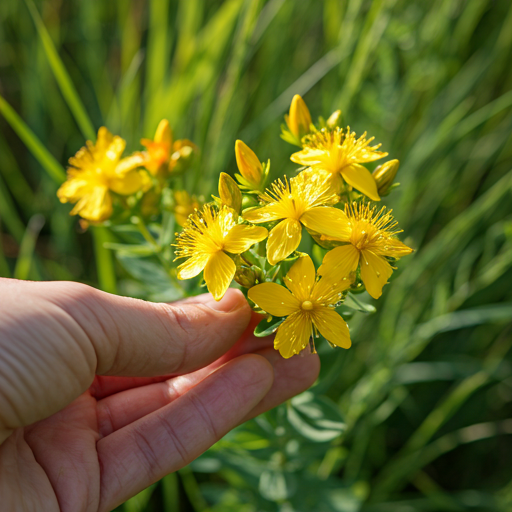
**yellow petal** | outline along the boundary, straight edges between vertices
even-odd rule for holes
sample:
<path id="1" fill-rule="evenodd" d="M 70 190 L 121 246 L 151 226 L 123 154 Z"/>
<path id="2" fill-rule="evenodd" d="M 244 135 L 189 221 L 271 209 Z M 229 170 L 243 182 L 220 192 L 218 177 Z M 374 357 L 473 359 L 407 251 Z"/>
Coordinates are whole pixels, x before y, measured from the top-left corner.
<path id="1" fill-rule="evenodd" d="M 291 103 L 288 117 L 285 119 L 291 132 L 299 139 L 310 131 L 311 116 L 306 104 L 300 95 L 296 94 L 293 98 Z"/>
<path id="2" fill-rule="evenodd" d="M 94 149 L 99 152 L 105 152 L 111 144 L 114 137 L 109 131 L 106 127 L 102 126 L 98 130 L 96 143 L 94 145 Z M 87 145 L 89 146 L 89 142 Z"/>
<path id="3" fill-rule="evenodd" d="M 348 327 L 344 319 L 337 313 L 333 310 L 328 308 L 319 308 L 314 310 L 312 317 L 314 324 L 322 336 L 335 345 L 347 349 L 351 347 L 351 341 Z"/>
<path id="4" fill-rule="evenodd" d="M 211 255 L 204 270 L 204 279 L 209 291 L 217 301 L 221 300 L 231 283 L 236 271 L 236 265 L 230 257 L 222 251 L 219 251 Z"/>
<path id="5" fill-rule="evenodd" d="M 252 287 L 248 292 L 248 297 L 263 310 L 272 315 L 280 317 L 285 316 L 289 316 L 300 309 L 300 301 L 295 297 L 285 288 L 275 283 L 266 282 Z"/>
<path id="6" fill-rule="evenodd" d="M 123 175 L 141 166 L 145 163 L 145 159 L 143 153 L 137 152 L 132 155 L 121 160 L 116 166 L 115 170 L 116 176 Z"/>
<path id="7" fill-rule="evenodd" d="M 154 142 L 160 143 L 164 143 L 169 145 L 169 149 L 172 144 L 172 131 L 170 127 L 169 123 L 167 119 L 162 119 L 159 124 L 155 133 Z"/>
<path id="8" fill-rule="evenodd" d="M 77 178 L 72 178 L 67 181 L 61 185 L 57 192 L 57 196 L 62 203 L 70 202 L 73 203 L 77 201 L 86 194 L 90 187 L 88 181 L 83 179 Z"/>
<path id="9" fill-rule="evenodd" d="M 291 155 L 290 160 L 295 163 L 305 166 L 311 166 L 316 164 L 320 164 L 325 156 L 325 151 L 318 149 L 304 148 L 304 149 Z"/>
<path id="10" fill-rule="evenodd" d="M 243 177 L 250 182 L 253 186 L 257 187 L 260 183 L 262 177 L 263 171 L 262 165 L 256 154 L 241 140 L 237 140 L 235 144 L 235 153 L 237 165 L 240 172 Z"/>
<path id="11" fill-rule="evenodd" d="M 347 215 L 341 210 L 331 207 L 323 207 L 319 206 L 306 211 L 300 218 L 301 223 L 309 230 L 313 231 L 319 234 L 329 236 L 342 241 L 346 241 L 350 238 L 351 230 Z"/>
<path id="12" fill-rule="evenodd" d="M 149 189 L 151 185 L 151 181 L 146 172 L 134 170 L 121 177 L 109 180 L 109 188 L 116 193 L 123 195 L 129 195 L 139 191 L 145 191 Z"/>
<path id="13" fill-rule="evenodd" d="M 341 173 L 344 180 L 350 185 L 374 201 L 380 201 L 376 183 L 372 175 L 364 166 L 357 164 L 352 164 L 342 168 Z"/>
<path id="14" fill-rule="evenodd" d="M 255 223 L 261 223 L 268 222 L 281 219 L 286 217 L 286 212 L 282 206 L 278 203 L 275 203 L 264 206 L 260 208 L 253 208 L 243 211 L 243 218 L 248 221 Z"/>
<path id="15" fill-rule="evenodd" d="M 304 254 L 294 263 L 287 274 L 284 279 L 285 284 L 288 288 L 299 301 L 302 302 L 310 299 L 311 291 L 315 285 L 316 271 L 312 259 L 306 254 Z"/>
<path id="16" fill-rule="evenodd" d="M 381 296 L 383 287 L 387 282 L 393 271 L 391 265 L 382 257 L 376 255 L 372 252 L 368 250 L 363 250 L 361 253 L 361 278 L 368 292 L 373 298 L 377 299 Z"/>
<path id="17" fill-rule="evenodd" d="M 309 314 L 299 311 L 289 316 L 279 327 L 274 342 L 274 348 L 279 351 L 284 358 L 289 358 L 295 354 L 299 353 L 307 346 L 312 335 L 312 324 Z"/>
<path id="18" fill-rule="evenodd" d="M 224 239 L 224 250 L 233 254 L 240 254 L 248 250 L 254 244 L 263 240 L 268 236 L 267 228 L 240 224 L 232 228 Z"/>
<path id="19" fill-rule="evenodd" d="M 327 274 L 317 281 L 311 293 L 311 301 L 314 302 L 325 305 L 331 305 L 335 304 L 341 300 L 341 293 L 351 286 L 355 277 L 343 277 L 339 274 Z"/>
<path id="20" fill-rule="evenodd" d="M 302 227 L 299 221 L 292 219 L 285 219 L 272 229 L 268 237 L 267 246 L 267 258 L 270 264 L 273 265 L 287 257 L 296 250 L 301 240 L 301 235 Z"/>
<path id="21" fill-rule="evenodd" d="M 105 158 L 109 161 L 113 163 L 117 163 L 121 157 L 126 145 L 126 141 L 118 136 L 114 136 L 109 146 L 105 153 Z"/>
<path id="22" fill-rule="evenodd" d="M 83 218 L 92 222 L 101 222 L 107 220 L 112 214 L 112 200 L 108 188 L 99 186 L 93 188 L 90 192 L 82 197 L 75 206 L 71 212 L 71 215 L 79 214 Z"/>
<path id="23" fill-rule="evenodd" d="M 198 275 L 202 271 L 203 271 L 210 257 L 210 254 L 204 253 L 198 253 L 188 259 L 178 266 L 178 279 L 183 280 L 192 278 Z"/>
<path id="24" fill-rule="evenodd" d="M 379 246 L 372 250 L 376 255 L 381 256 L 389 256 L 397 259 L 407 255 L 413 252 L 413 249 L 412 249 L 397 239 L 390 238 L 381 246 L 383 247 Z"/>
<path id="25" fill-rule="evenodd" d="M 324 257 L 322 264 L 318 271 L 321 276 L 327 275 L 335 277 L 337 280 L 348 276 L 349 273 L 356 270 L 359 262 L 359 251 L 351 244 L 341 246 L 337 247 L 328 252 Z"/>

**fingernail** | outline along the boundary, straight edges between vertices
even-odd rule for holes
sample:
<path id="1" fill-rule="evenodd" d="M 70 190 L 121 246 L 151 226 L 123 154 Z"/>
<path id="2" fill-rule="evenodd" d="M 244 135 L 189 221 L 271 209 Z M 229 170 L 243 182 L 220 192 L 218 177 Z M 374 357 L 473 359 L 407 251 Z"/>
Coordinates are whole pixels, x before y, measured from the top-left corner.
<path id="1" fill-rule="evenodd" d="M 242 293 L 238 290 L 234 289 L 229 289 L 226 293 L 222 299 L 219 302 L 212 298 L 207 302 L 204 303 L 204 305 L 216 311 L 224 312 L 226 313 L 235 311 L 244 307 L 248 304 L 245 298 Z"/>

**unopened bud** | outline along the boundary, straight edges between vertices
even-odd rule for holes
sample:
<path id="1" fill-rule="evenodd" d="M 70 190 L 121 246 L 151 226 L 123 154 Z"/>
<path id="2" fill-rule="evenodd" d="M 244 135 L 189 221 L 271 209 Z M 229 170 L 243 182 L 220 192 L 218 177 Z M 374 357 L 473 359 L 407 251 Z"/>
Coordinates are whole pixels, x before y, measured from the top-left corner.
<path id="1" fill-rule="evenodd" d="M 327 119 L 326 124 L 329 129 L 333 129 L 340 125 L 339 124 L 341 120 L 341 110 L 336 110 L 336 111 L 332 113 L 330 117 Z"/>
<path id="2" fill-rule="evenodd" d="M 172 144 L 172 139 L 173 137 L 171 128 L 169 123 L 167 119 L 162 119 L 159 124 L 155 133 L 154 142 L 159 143 L 164 143 L 169 145 L 169 148 Z"/>
<path id="3" fill-rule="evenodd" d="M 387 162 L 379 166 L 375 169 L 373 173 L 373 177 L 377 185 L 379 195 L 381 196 L 386 194 L 391 186 L 397 173 L 399 166 L 399 161 L 395 159 Z"/>
<path id="4" fill-rule="evenodd" d="M 291 133 L 300 140 L 302 137 L 310 132 L 310 126 L 312 121 L 310 113 L 304 101 L 300 95 L 296 94 L 293 98 L 290 106 L 289 115 L 285 117 L 286 122 Z"/>
<path id="5" fill-rule="evenodd" d="M 235 146 L 235 155 L 238 168 L 242 176 L 252 188 L 259 188 L 263 175 L 263 168 L 261 163 L 256 154 L 241 140 L 237 140 Z"/>
<path id="6" fill-rule="evenodd" d="M 228 206 L 234 210 L 239 214 L 242 204 L 242 195 L 240 189 L 236 183 L 227 173 L 221 172 L 219 179 L 219 195 L 222 203 Z"/>

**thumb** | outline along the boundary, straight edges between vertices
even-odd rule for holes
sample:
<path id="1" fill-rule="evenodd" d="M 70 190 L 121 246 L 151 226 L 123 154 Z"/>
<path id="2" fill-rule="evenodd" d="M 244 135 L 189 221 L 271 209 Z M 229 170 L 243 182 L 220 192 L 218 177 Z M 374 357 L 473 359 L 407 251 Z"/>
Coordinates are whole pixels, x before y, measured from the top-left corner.
<path id="1" fill-rule="evenodd" d="M 217 302 L 208 294 L 195 298 L 194 302 L 188 301 L 174 304 L 154 303 L 113 295 L 77 283 L 43 283 L 53 289 L 45 291 L 46 297 L 68 314 L 78 325 L 85 334 L 93 347 L 97 358 L 96 373 L 100 375 L 138 376 L 142 377 L 189 372 L 207 365 L 225 353 L 237 340 L 246 328 L 251 318 L 251 311 L 242 293 L 231 288 L 221 301 Z"/>

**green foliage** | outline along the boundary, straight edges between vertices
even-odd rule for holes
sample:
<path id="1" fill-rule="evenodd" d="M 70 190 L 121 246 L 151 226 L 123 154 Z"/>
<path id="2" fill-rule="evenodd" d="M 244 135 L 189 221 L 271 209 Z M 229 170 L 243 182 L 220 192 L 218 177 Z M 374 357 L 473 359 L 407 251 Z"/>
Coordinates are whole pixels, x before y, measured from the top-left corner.
<path id="1" fill-rule="evenodd" d="M 172 272 L 161 271 L 172 256 L 169 247 L 173 225 L 157 234 L 150 225 L 138 254 L 125 246 L 142 233 L 132 221 L 111 236 L 100 229 L 83 231 L 54 195 L 67 160 L 102 124 L 127 139 L 129 150 L 137 149 L 140 136 L 151 137 L 160 118 L 167 117 L 176 133 L 192 140 L 202 149 L 196 166 L 184 179 L 185 188 L 210 196 L 220 172 L 235 172 L 234 140 L 243 139 L 264 162 L 271 154 L 274 177 L 294 168 L 288 159 L 292 149 L 279 139 L 280 125 L 294 93 L 303 95 L 314 118 L 338 109 L 358 134 L 365 130 L 400 160 L 399 187 L 390 198 L 415 254 L 401 261 L 374 314 L 368 294 L 350 295 L 341 314 L 354 316 L 350 327 L 356 344 L 347 352 L 319 343 L 323 372 L 313 390 L 236 429 L 186 469 L 167 477 L 118 509 L 153 512 L 166 510 L 380 512 L 462 510 L 506 512 L 512 508 L 511 426 L 512 180 L 512 8 L 507 0 L 411 0 L 347 1 L 227 0 L 105 1 L 3 0 L 0 5 L 0 276 L 36 279 L 74 279 L 122 293 L 154 300 L 174 300 L 180 296 Z"/>

